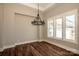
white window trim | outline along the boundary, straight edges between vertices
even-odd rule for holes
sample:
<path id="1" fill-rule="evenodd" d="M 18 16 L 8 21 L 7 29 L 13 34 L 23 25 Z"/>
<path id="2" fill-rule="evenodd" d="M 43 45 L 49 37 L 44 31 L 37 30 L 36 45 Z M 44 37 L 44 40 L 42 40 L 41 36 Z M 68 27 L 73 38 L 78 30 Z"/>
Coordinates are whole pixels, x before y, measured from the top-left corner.
<path id="1" fill-rule="evenodd" d="M 59 18 L 62 18 L 62 16 L 57 16 L 55 17 L 54 18 L 54 25 L 55 23 L 54 30 L 55 28 L 54 35 L 54 39 L 62 40 L 62 38 L 57 38 L 56 35 L 56 24 L 55 20 Z M 63 38 L 63 33 L 62 36 Z M 63 20 L 61 21 L 63 22 Z M 62 24 L 63 27 L 63 23 Z M 62 28 L 62 30 L 63 30 L 63 29 Z"/>
<path id="2" fill-rule="evenodd" d="M 78 34 L 77 26 L 78 28 L 77 24 L 78 14 L 78 10 L 77 9 L 70 11 L 56 16 L 49 18 L 52 19 L 53 19 L 54 23 L 53 22 L 54 26 L 53 25 L 54 29 L 52 30 L 54 30 L 53 35 L 53 37 L 47 37 L 51 39 L 53 38 L 54 39 L 61 40 L 73 43 L 77 43 L 77 32 Z M 76 15 L 75 23 L 76 21 L 75 26 L 75 40 L 71 40 L 65 39 L 66 37 L 65 38 L 66 34 L 66 24 L 64 24 L 62 23 L 62 38 L 57 38 L 56 35 L 56 28 L 55 19 L 62 17 L 63 20 L 61 21 L 65 23 L 67 22 L 66 21 L 65 17 L 69 15 L 71 15 L 74 14 Z M 48 29 L 47 30 L 48 32 Z M 65 22 L 64 22 L 64 21 L 65 21 Z"/>
<path id="3" fill-rule="evenodd" d="M 66 21 L 65 17 L 68 16 L 73 15 L 73 13 L 76 17 L 75 22 L 75 40 L 70 40 L 65 38 L 65 39 L 62 40 L 74 43 L 77 43 L 77 37 L 76 39 L 77 34 L 76 36 L 77 30 L 77 18 L 78 14 L 76 13 L 78 13 L 77 9 L 74 10 L 70 11 L 66 13 L 63 15 L 65 20 L 65 23 L 67 22 Z M 65 29 L 65 32 L 64 34 L 66 34 L 66 29 Z M 65 25 L 65 27 L 66 28 L 66 24 Z"/>
<path id="4" fill-rule="evenodd" d="M 47 21 L 47 36 L 49 36 L 48 31 L 48 20 L 51 21 L 49 20 L 53 20 L 53 28 L 54 26 L 54 22 L 53 18 L 49 18 Z M 54 32 L 53 33 L 53 37 L 47 37 L 49 38 L 53 38 L 54 36 Z M 54 28 L 52 29 L 54 30 Z"/>

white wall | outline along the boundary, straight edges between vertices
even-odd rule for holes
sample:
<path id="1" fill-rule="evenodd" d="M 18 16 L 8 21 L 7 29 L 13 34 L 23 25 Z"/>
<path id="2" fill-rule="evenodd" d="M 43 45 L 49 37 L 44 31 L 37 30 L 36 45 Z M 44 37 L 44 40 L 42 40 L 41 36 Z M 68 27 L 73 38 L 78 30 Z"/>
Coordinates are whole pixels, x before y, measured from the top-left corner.
<path id="1" fill-rule="evenodd" d="M 0 40 L 0 47 L 3 45 L 3 48 L 11 47 L 17 44 L 31 41 L 36 40 L 38 40 L 37 37 L 39 33 L 38 32 L 37 27 L 32 26 L 34 25 L 29 24 L 29 22 L 30 24 L 33 19 L 29 17 L 28 18 L 28 14 L 30 16 L 36 16 L 37 11 L 36 13 L 37 10 L 35 9 L 33 9 L 29 7 L 19 4 L 11 4 L 13 3 L 10 4 L 6 3 L 2 5 L 4 9 L 3 8 L 3 12 L 4 16 L 3 14 L 3 20 L 2 18 L 3 22 L 2 24 L 3 24 L 2 28 L 3 26 L 2 31 L 2 35 L 0 32 L 0 36 L 2 37 Z M 0 16 L 1 14 L 0 18 L 2 17 L 2 13 L 1 15 L 2 10 L 0 8 Z M 25 21 L 27 23 L 24 23 L 24 19 Z M 23 32 L 21 35 L 21 30 Z M 17 28 L 18 26 L 19 28 L 20 29 Z M 18 30 L 19 32 L 20 33 L 17 32 Z M 20 22 L 21 24 L 19 24 Z M 22 24 L 22 26 L 20 25 Z M 18 15 L 19 14 L 21 15 Z M 1 19 L 0 20 L 1 22 Z M 1 28 L 1 25 L 0 27 Z M 0 31 L 1 33 L 1 30 Z M 1 44 L 2 42 L 2 45 Z"/>
<path id="2" fill-rule="evenodd" d="M 3 26 L 2 22 L 3 24 L 2 18 L 3 20 L 3 7 L 1 3 L 0 6 L 0 51 L 2 47 L 2 24 Z"/>
<path id="3" fill-rule="evenodd" d="M 19 14 L 15 14 L 15 35 L 16 45 L 18 43 L 30 41 L 37 40 L 38 39 L 37 36 L 37 26 L 32 25 L 31 22 L 32 20 L 33 22 L 33 17 L 28 16 Z"/>
<path id="4" fill-rule="evenodd" d="M 44 15 L 44 19 L 46 19 L 46 20 L 51 17 L 53 17 L 57 15 L 62 14 L 69 11 L 76 9 L 78 9 L 79 10 L 79 4 L 69 3 L 70 4 L 66 3 L 65 4 L 63 3 L 58 3 L 58 5 L 57 3 L 55 7 L 52 7 L 44 12 L 43 15 Z M 48 42 L 49 41 L 53 43 L 56 43 L 62 45 L 75 49 L 79 49 L 79 44 L 77 44 L 70 42 L 60 40 L 47 38 L 47 23 L 46 25 L 43 29 L 45 30 L 43 30 L 43 34 L 44 40 L 45 38 Z M 77 43 L 79 43 L 79 25 L 77 28 L 78 31 L 77 32 Z M 78 14 L 78 16 L 79 16 L 79 15 Z M 79 21 L 78 22 L 79 24 Z M 77 25 L 78 25 L 78 24 L 77 23 Z M 79 12 L 79 11 L 78 11 L 78 12 Z"/>

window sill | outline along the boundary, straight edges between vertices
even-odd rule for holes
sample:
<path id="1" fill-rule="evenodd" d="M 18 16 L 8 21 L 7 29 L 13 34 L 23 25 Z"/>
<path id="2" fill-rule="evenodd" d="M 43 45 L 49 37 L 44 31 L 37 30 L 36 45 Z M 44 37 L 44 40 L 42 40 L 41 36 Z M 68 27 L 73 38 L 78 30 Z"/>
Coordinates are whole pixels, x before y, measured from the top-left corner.
<path id="1" fill-rule="evenodd" d="M 71 43 L 77 44 L 77 40 L 71 40 L 59 38 L 48 37 L 48 39 L 51 39 L 63 41 Z"/>
<path id="2" fill-rule="evenodd" d="M 77 41 L 75 40 L 63 39 L 63 41 L 66 41 L 72 43 L 77 44 Z"/>

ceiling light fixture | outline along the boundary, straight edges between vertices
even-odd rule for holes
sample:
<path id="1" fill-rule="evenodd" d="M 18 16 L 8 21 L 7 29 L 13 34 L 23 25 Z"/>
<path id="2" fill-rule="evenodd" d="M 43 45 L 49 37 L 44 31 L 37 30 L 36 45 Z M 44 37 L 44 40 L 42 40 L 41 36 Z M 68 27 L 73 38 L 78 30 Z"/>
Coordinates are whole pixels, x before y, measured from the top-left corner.
<path id="1" fill-rule="evenodd" d="M 37 6 L 38 6 L 38 8 L 37 15 L 31 23 L 34 25 L 44 25 L 45 24 L 44 20 L 41 20 L 41 18 L 39 14 L 39 2 Z"/>

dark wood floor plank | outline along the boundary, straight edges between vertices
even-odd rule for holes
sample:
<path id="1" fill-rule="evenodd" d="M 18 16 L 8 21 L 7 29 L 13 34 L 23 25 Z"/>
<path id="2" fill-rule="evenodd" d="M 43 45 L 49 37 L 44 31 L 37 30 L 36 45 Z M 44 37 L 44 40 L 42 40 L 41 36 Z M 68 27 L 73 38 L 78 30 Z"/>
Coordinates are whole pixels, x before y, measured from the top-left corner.
<path id="1" fill-rule="evenodd" d="M 41 42 L 35 42 L 24 44 L 14 46 L 16 47 L 6 49 L 2 52 L 0 52 L 0 55 L 3 56 L 79 56 L 79 54 L 76 54 L 72 52 L 65 49 L 59 47 L 53 44 L 48 43 L 48 42 L 43 41 Z"/>
<path id="2" fill-rule="evenodd" d="M 41 55 L 45 56 L 46 54 L 47 53 L 43 50 L 43 46 L 42 49 L 40 45 L 39 46 L 40 43 L 39 42 L 31 45 L 34 47 L 40 54 L 41 52 Z"/>
<path id="3" fill-rule="evenodd" d="M 45 50 L 43 50 L 47 52 L 47 55 L 51 56 L 52 55 L 54 56 L 59 55 L 53 50 L 55 49 L 53 49 L 49 46 L 48 46 L 45 44 L 40 43 L 41 46 L 44 47 Z"/>
<path id="4" fill-rule="evenodd" d="M 53 44 L 49 44 L 48 42 L 41 42 L 41 44 L 48 43 L 44 45 L 48 46 L 50 48 L 52 48 L 50 49 L 56 52 L 56 54 L 63 56 L 62 55 L 68 56 L 72 55 L 70 56 L 75 55 L 77 55 L 72 52 L 65 49 L 59 47 Z"/>

